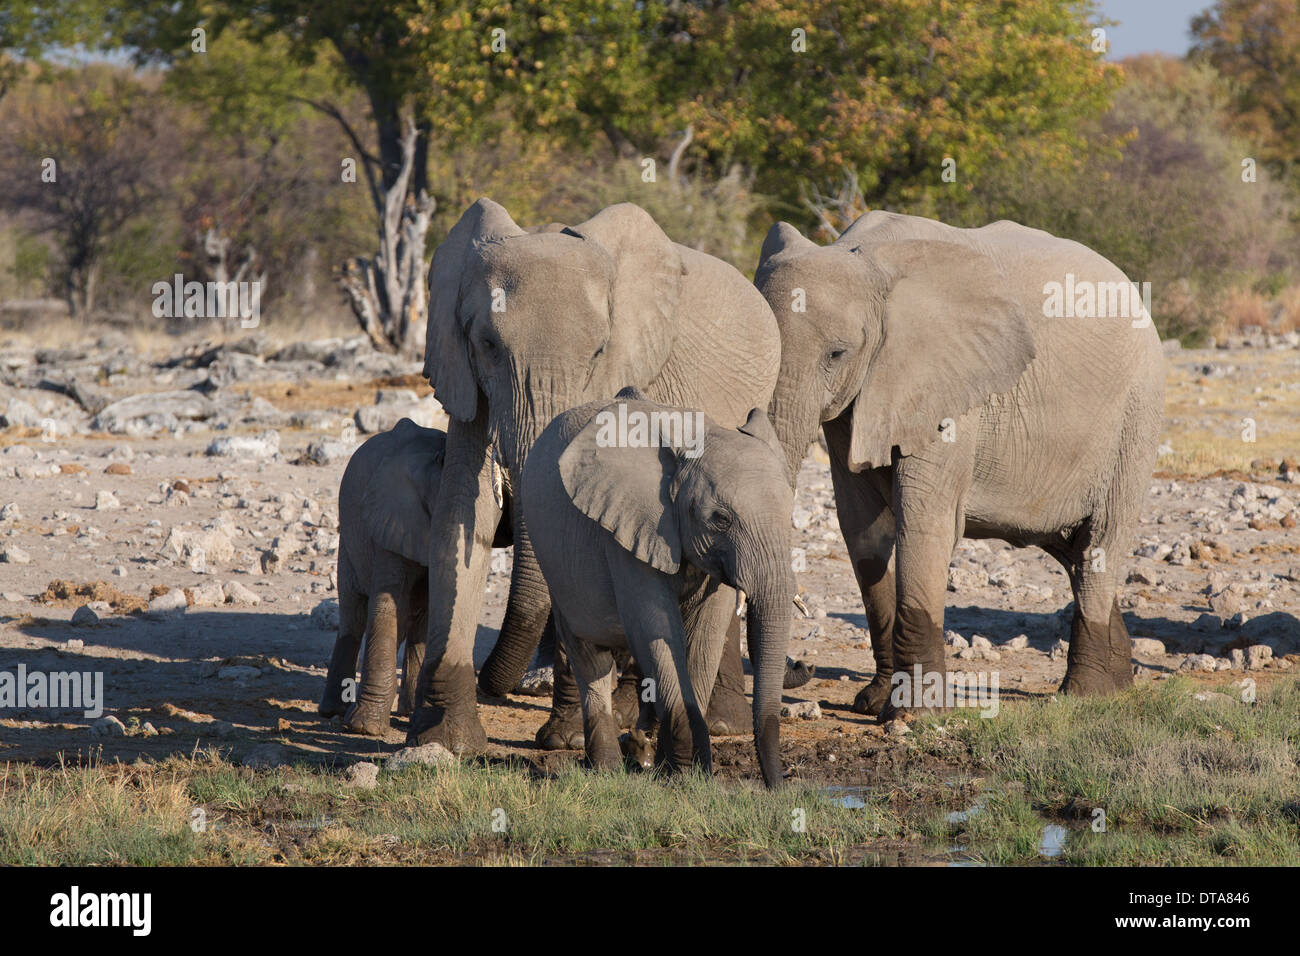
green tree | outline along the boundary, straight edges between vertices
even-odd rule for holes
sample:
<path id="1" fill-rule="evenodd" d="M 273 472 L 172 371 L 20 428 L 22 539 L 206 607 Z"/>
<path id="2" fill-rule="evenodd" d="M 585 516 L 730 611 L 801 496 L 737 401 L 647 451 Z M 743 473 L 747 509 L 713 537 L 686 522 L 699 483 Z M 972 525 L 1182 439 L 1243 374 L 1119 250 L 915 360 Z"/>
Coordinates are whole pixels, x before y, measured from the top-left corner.
<path id="1" fill-rule="evenodd" d="M 1191 29 L 1196 41 L 1192 56 L 1209 61 L 1231 85 L 1234 123 L 1278 176 L 1300 189 L 1300 161 L 1297 157 L 1297 145 L 1300 141 L 1300 4 L 1294 0 L 1221 0 L 1193 20 Z"/>
<path id="2" fill-rule="evenodd" d="M 747 4 L 704 3 L 688 5 L 671 77 L 701 148 L 716 168 L 739 160 L 757 172 L 757 189 L 780 197 L 793 210 L 851 179 L 869 207 L 885 206 L 932 214 L 942 204 L 963 205 L 987 169 L 1048 154 L 1062 161 L 1084 146 L 1083 121 L 1106 110 L 1119 73 L 1093 48 L 1091 3 L 1086 0 L 974 0 L 756 0 Z"/>

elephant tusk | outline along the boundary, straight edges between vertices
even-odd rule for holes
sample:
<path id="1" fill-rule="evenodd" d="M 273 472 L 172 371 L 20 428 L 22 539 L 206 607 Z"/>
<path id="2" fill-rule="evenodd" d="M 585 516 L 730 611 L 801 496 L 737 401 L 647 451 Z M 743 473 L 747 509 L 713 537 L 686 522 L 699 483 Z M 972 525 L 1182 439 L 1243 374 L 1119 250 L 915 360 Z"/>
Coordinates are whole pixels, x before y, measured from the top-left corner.
<path id="1" fill-rule="evenodd" d="M 805 618 L 810 618 L 813 616 L 800 595 L 796 594 L 793 599 L 794 606 L 802 613 Z"/>
<path id="2" fill-rule="evenodd" d="M 504 507 L 503 474 L 498 459 L 495 442 L 490 447 L 490 457 L 492 486 L 495 503 L 499 509 Z"/>
<path id="3" fill-rule="evenodd" d="M 747 601 L 747 597 L 744 591 L 738 591 L 738 598 L 735 613 L 737 617 L 742 617 L 745 613 Z"/>

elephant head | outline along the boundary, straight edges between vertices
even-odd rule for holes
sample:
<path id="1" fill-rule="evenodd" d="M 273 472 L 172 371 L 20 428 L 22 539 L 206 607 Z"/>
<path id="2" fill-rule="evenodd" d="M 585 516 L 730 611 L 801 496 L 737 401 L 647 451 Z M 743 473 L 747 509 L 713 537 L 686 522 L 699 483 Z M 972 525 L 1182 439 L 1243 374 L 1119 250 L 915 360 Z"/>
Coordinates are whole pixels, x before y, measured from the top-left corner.
<path id="1" fill-rule="evenodd" d="M 559 459 L 560 479 L 576 507 L 611 533 L 615 540 L 639 560 L 667 574 L 676 574 L 684 562 L 747 594 L 748 600 L 748 644 L 755 675 L 753 714 L 756 744 L 765 780 L 772 786 L 782 779 L 779 758 L 779 712 L 794 589 L 790 552 L 792 493 L 785 474 L 785 455 L 763 410 L 755 408 L 740 430 L 716 426 L 699 412 L 673 409 L 647 401 L 630 389 L 594 417 L 571 442 Z M 609 430 L 620 414 L 650 422 L 646 443 L 612 441 Z M 672 416 L 697 416 L 703 432 Z"/>
<path id="2" fill-rule="evenodd" d="M 1020 305 L 1009 295 L 1006 271 L 980 243 L 962 231 L 931 220 L 873 211 L 860 218 L 831 245 L 817 246 L 784 221 L 773 226 L 765 239 L 755 281 L 777 317 L 782 339 L 782 368 L 770 409 L 775 428 L 788 452 L 791 481 L 820 424 L 837 418 L 852 405 L 849 466 L 853 471 L 890 465 L 894 454 L 910 455 L 939 437 L 946 423 L 1013 387 L 1036 355 L 1030 326 Z"/>
<path id="3" fill-rule="evenodd" d="M 529 451 L 540 433 L 557 414 L 595 399 L 610 399 L 623 386 L 648 384 L 662 369 L 670 356 L 684 266 L 675 246 L 646 212 L 633 204 L 612 205 L 580 225 L 531 233 L 518 226 L 500 205 L 484 197 L 465 212 L 436 251 L 430 273 L 430 296 L 424 372 L 450 417 L 470 423 L 486 401 L 488 427 L 516 489 Z M 514 513 L 515 566 L 509 607 L 500 642 L 479 679 L 488 693 L 506 694 L 521 676 L 550 605 L 519 508 Z"/>

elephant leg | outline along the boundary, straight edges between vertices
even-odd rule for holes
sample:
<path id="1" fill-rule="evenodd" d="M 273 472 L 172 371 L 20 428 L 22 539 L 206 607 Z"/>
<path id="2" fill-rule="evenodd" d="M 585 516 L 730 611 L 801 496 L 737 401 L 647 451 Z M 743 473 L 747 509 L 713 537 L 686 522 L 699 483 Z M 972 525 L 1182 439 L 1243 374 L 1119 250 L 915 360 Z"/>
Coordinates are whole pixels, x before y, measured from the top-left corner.
<path id="1" fill-rule="evenodd" d="M 724 640 L 717 643 L 720 657 L 716 672 L 716 678 L 709 696 L 707 715 L 710 735 L 723 736 L 748 733 L 752 721 L 751 708 L 745 696 L 743 663 L 740 648 L 741 620 L 730 607 L 727 611 L 728 619 L 721 626 L 725 629 Z"/>
<path id="2" fill-rule="evenodd" d="M 458 753 L 479 753 L 487 747 L 487 737 L 478 715 L 473 650 L 489 568 L 491 547 L 502 512 L 495 499 L 489 447 L 487 402 L 479 401 L 474 422 L 463 422 L 453 417 L 448 427 L 442 475 L 430 522 L 430 551 L 428 563 L 428 618 L 426 652 L 417 687 L 417 711 L 412 717 L 407 739 L 411 745 L 437 742 Z"/>
<path id="3" fill-rule="evenodd" d="M 651 682 L 647 690 L 652 697 L 659 722 L 659 730 L 655 763 L 668 772 L 680 771 L 693 764 L 711 773 L 711 757 L 708 726 L 695 689 L 696 683 L 708 686 L 703 677 L 694 682 L 690 676 L 686 632 L 677 594 L 673 593 L 670 579 L 651 569 L 620 548 L 610 548 L 611 572 L 620 609 L 625 632 L 633 653 Z"/>
<path id="4" fill-rule="evenodd" d="M 879 716 L 882 722 L 944 707 L 947 699 L 947 680 L 943 641 L 943 627 L 948 567 L 964 526 L 962 501 L 969 473 L 964 474 L 949 462 L 918 460 L 906 474 L 902 462 L 896 469 L 895 586 L 898 600 L 893 632 L 893 670 L 890 693 Z"/>
<path id="5" fill-rule="evenodd" d="M 367 613 L 367 601 L 365 595 L 357 590 L 354 576 L 349 572 L 339 574 L 339 595 L 340 617 L 339 632 L 334 647 L 326 678 L 325 687 L 317 712 L 326 717 L 342 715 L 352 701 L 344 699 L 343 682 L 347 680 L 355 681 L 358 656 L 366 627 Z"/>
<path id="6" fill-rule="evenodd" d="M 560 622 L 557 627 L 569 659 L 580 694 L 586 755 L 589 766 L 599 770 L 614 770 L 622 767 L 623 759 L 612 709 L 612 692 L 615 673 L 613 657 L 609 649 L 576 638 Z"/>
<path id="7" fill-rule="evenodd" d="M 893 646 L 897 602 L 894 560 L 895 522 L 891 506 L 892 480 L 889 469 L 877 469 L 860 473 L 850 471 L 847 464 L 851 437 L 849 419 L 843 416 L 823 426 L 831 461 L 831 474 L 839 523 L 863 600 L 875 664 L 875 676 L 856 696 L 853 707 L 857 713 L 879 715 L 888 698 L 894 669 Z"/>
<path id="8" fill-rule="evenodd" d="M 535 735 L 535 741 L 542 750 L 584 749 L 583 724 L 579 689 L 562 640 L 556 639 L 554 647 L 552 710 L 547 720 Z"/>
<path id="9" fill-rule="evenodd" d="M 740 619 L 736 613 L 738 595 L 735 590 L 702 577 L 702 588 L 681 605 L 689 673 L 695 695 L 706 717 L 711 736 L 723 736 L 748 732 L 752 723 L 752 709 L 745 695 L 743 666 L 740 649 Z"/>
<path id="10" fill-rule="evenodd" d="M 371 595 L 360 691 L 357 702 L 349 709 L 344 719 L 344 727 L 352 733 L 374 736 L 384 736 L 389 728 L 396 690 L 396 652 L 401 614 L 399 603 L 405 605 L 405 599 L 398 588 L 386 587 Z"/>
<path id="11" fill-rule="evenodd" d="M 615 666 L 619 669 L 619 676 L 613 697 L 613 710 L 620 729 L 632 729 L 637 722 L 640 710 L 640 686 L 642 675 L 635 661 L 628 650 L 614 651 Z"/>
<path id="12" fill-rule="evenodd" d="M 399 716 L 409 716 L 414 713 L 416 702 L 416 689 L 425 654 L 425 641 L 427 626 L 427 579 L 422 572 L 408 591 L 410 612 L 405 619 L 399 622 L 402 628 L 399 637 L 405 645 L 403 658 L 402 677 L 397 712 Z"/>
<path id="13" fill-rule="evenodd" d="M 1131 643 L 1116 598 L 1117 570 L 1114 558 L 1119 552 L 1115 543 L 1106 538 L 1094 537 L 1089 524 L 1077 531 L 1067 551 L 1058 555 L 1071 579 L 1074 601 L 1067 669 L 1060 691 L 1069 694 L 1105 694 L 1132 684 Z"/>

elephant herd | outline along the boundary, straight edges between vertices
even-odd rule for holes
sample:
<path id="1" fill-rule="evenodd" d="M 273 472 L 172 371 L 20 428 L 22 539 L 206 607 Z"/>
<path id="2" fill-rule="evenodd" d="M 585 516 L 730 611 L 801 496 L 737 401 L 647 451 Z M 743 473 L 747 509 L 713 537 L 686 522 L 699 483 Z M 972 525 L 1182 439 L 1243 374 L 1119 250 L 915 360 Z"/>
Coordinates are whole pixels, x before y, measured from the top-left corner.
<path id="1" fill-rule="evenodd" d="M 612 205 L 578 226 L 525 230 L 497 203 L 481 198 L 462 215 L 432 259 L 424 372 L 450 419 L 446 434 L 405 421 L 357 450 L 340 485 L 339 632 L 320 709 L 360 734 L 385 734 L 394 700 L 411 716 L 408 741 L 476 753 L 488 744 L 477 710 L 477 690 L 500 698 L 515 689 L 545 631 L 556 637 L 555 702 L 537 741 L 547 748 L 583 747 L 592 766 L 618 766 L 658 724 L 657 764 L 709 768 L 709 735 L 752 724 L 764 781 L 780 782 L 778 723 L 794 595 L 790 540 L 794 486 L 804 453 L 823 429 L 839 522 L 865 605 L 876 675 L 857 695 L 854 709 L 887 722 L 925 709 L 917 680 L 944 680 L 943 621 L 947 569 L 958 538 L 995 538 L 1041 548 L 1064 565 L 1075 598 L 1064 692 L 1105 693 L 1131 683 L 1130 644 L 1115 593 L 1155 456 L 1163 411 L 1163 354 L 1150 317 L 1093 312 L 1062 319 L 1043 306 L 1047 288 L 1129 285 L 1121 270 L 1085 246 L 1007 221 L 965 230 L 917 217 L 871 211 L 825 247 L 780 222 L 767 234 L 753 284 L 727 263 L 671 241 L 647 213 L 633 204 Z M 510 589 L 501 635 L 476 680 L 472 655 L 493 545 L 515 549 Z M 745 704 L 738 626 L 743 605 L 755 684 L 751 706 Z M 342 689 L 355 671 L 364 636 L 362 679 L 354 701 Z M 397 647 L 406 647 L 401 690 L 396 683 Z"/>

